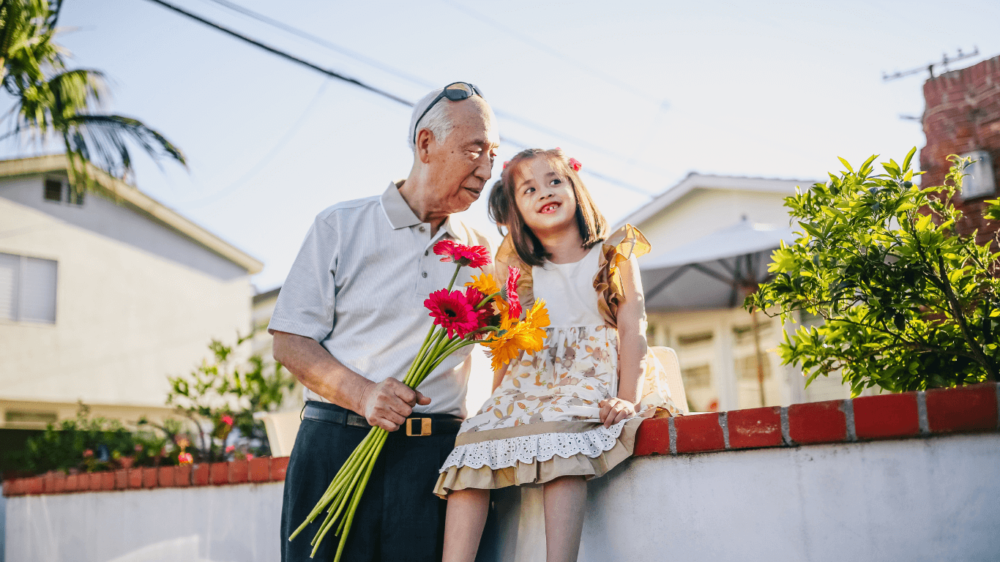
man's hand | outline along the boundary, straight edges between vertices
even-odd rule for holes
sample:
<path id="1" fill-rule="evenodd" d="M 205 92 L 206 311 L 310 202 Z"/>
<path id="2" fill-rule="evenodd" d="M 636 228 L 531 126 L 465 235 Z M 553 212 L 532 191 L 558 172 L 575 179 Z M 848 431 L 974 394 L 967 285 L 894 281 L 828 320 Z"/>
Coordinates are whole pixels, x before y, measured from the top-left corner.
<path id="1" fill-rule="evenodd" d="M 635 415 L 636 413 L 634 404 L 626 400 L 625 400 L 616 397 L 604 400 L 599 403 L 600 409 L 600 420 L 606 428 L 618 423 L 623 420 Z"/>
<path id="2" fill-rule="evenodd" d="M 378 383 L 371 383 L 365 387 L 360 401 L 361 413 L 371 425 L 380 427 L 390 432 L 394 432 L 402 426 L 406 419 L 412 412 L 412 408 L 416 405 L 430 405 L 431 399 L 410 388 L 395 378 L 390 378 Z"/>

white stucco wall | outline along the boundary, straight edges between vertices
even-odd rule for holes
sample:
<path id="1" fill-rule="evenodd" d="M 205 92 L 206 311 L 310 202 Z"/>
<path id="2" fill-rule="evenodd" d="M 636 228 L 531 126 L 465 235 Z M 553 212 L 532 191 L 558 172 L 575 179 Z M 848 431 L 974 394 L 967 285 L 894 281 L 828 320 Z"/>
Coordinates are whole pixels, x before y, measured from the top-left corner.
<path id="1" fill-rule="evenodd" d="M 272 562 L 280 559 L 278 534 L 283 483 L 268 483 L 181 489 L 162 489 L 28 497 L 8 500 L 6 561 L 29 562 Z"/>
<path id="2" fill-rule="evenodd" d="M 997 522 L 1000 517 L 1000 487 L 996 467 L 1000 465 L 1000 436 L 994 434 L 745 451 L 671 457 L 643 457 L 590 485 L 580 562 L 691 560 L 765 560 L 777 562 L 990 561 L 1000 560 L 1000 538 Z M 525 514 L 516 528 L 509 524 L 501 538 L 501 562 L 544 561 L 544 534 L 539 489 L 503 495 L 501 511 Z"/>
<path id="3" fill-rule="evenodd" d="M 207 343 L 214 337 L 232 343 L 239 329 L 245 334 L 250 327 L 251 286 L 248 272 L 196 243 L 136 211 L 89 193 L 82 209 L 43 201 L 41 176 L 0 182 L 0 252 L 56 260 L 58 264 L 56 324 L 0 321 L 0 400 L 71 403 L 81 400 L 94 404 L 163 406 L 168 389 L 166 376 L 186 373 L 208 355 Z"/>
<path id="4" fill-rule="evenodd" d="M 590 485 L 580 562 L 691 560 L 848 561 L 996 561 L 999 557 L 1000 483 L 995 474 L 1000 462 L 1000 434 L 987 434 L 632 459 Z M 277 560 L 282 483 L 254 485 L 16 497 L 7 499 L 6 561 L 24 562 L 144 562 L 186 560 L 222 562 Z M 499 521 L 485 540 L 479 561 L 532 562 L 544 560 L 544 529 L 540 488 L 508 488 L 495 495 Z"/>

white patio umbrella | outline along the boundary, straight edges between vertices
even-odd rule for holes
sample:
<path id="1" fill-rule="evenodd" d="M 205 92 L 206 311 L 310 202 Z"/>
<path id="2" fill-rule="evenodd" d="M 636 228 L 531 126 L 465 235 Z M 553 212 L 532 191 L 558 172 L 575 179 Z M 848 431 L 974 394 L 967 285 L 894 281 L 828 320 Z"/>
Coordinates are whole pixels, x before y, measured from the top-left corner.
<path id="1" fill-rule="evenodd" d="M 741 222 L 639 263 L 647 310 L 662 312 L 707 309 L 732 308 L 742 305 L 742 299 L 757 289 L 758 285 L 769 279 L 768 266 L 771 254 L 784 241 L 790 244 L 796 239 L 792 228 L 750 223 L 745 216 Z M 751 316 L 757 361 L 758 381 L 760 386 L 761 404 L 764 405 L 763 371 L 762 352 L 760 348 L 756 311 Z"/>

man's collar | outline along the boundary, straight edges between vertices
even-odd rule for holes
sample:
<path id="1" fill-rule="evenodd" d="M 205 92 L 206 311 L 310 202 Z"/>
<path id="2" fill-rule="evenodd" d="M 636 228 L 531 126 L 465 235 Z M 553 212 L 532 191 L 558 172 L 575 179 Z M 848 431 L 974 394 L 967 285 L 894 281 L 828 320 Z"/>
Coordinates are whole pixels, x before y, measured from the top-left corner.
<path id="1" fill-rule="evenodd" d="M 393 229 L 397 230 L 414 226 L 421 224 L 421 220 L 416 215 L 399 192 L 399 188 L 406 180 L 399 180 L 391 183 L 379 199 L 386 217 Z M 465 230 L 460 220 L 453 215 L 449 215 L 442 225 L 442 229 L 454 240 L 463 243 L 467 242 L 463 234 Z"/>
<path id="2" fill-rule="evenodd" d="M 395 182 L 391 182 L 385 192 L 381 196 L 380 201 L 384 212 L 392 228 L 397 230 L 417 225 L 421 223 L 420 219 L 414 213 L 405 200 L 399 192 L 399 188 L 405 180 L 399 180 Z"/>

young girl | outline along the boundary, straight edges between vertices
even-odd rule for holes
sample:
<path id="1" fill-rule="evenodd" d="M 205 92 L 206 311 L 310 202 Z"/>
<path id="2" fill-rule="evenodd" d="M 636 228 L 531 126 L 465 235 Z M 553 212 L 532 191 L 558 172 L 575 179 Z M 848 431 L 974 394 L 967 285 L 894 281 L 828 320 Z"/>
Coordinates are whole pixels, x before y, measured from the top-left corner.
<path id="1" fill-rule="evenodd" d="M 544 300 L 551 321 L 542 350 L 531 356 L 522 355 L 495 373 L 492 394 L 478 414 L 463 422 L 454 450 L 443 465 L 434 493 L 448 499 L 443 562 L 473 562 L 486 518 L 490 489 L 527 484 L 543 484 L 547 561 L 576 561 L 582 532 L 587 479 L 602 476 L 632 454 L 635 433 L 642 418 L 679 413 L 670 398 L 662 365 L 646 349 L 643 295 L 636 257 L 649 251 L 648 241 L 630 225 L 607 237 L 607 224 L 577 174 L 580 164 L 556 150 L 528 149 L 509 160 L 489 196 L 490 217 L 509 231 L 496 257 L 498 269 L 506 274 L 508 264 L 521 270 L 517 290 L 525 310 L 537 299 Z"/>

